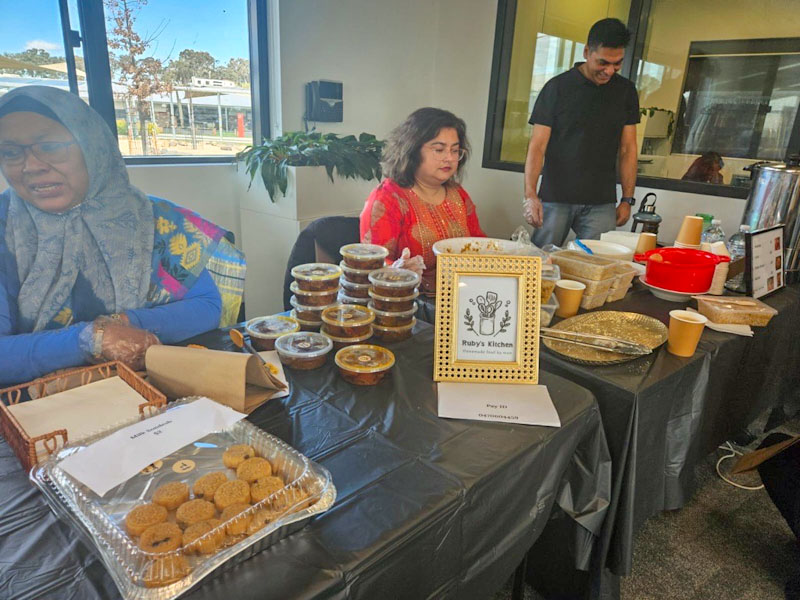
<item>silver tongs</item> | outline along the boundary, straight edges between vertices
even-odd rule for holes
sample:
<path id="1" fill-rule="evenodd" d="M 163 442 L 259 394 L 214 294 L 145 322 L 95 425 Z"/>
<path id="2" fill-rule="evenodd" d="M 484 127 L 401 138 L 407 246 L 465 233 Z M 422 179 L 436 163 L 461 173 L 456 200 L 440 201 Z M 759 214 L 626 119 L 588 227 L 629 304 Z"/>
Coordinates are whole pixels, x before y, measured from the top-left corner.
<path id="1" fill-rule="evenodd" d="M 569 343 L 589 347 L 594 349 L 636 356 L 643 356 L 652 353 L 652 349 L 645 345 L 617 338 L 596 334 L 591 334 L 561 330 L 545 327 L 540 327 L 540 334 L 542 338 Z"/>

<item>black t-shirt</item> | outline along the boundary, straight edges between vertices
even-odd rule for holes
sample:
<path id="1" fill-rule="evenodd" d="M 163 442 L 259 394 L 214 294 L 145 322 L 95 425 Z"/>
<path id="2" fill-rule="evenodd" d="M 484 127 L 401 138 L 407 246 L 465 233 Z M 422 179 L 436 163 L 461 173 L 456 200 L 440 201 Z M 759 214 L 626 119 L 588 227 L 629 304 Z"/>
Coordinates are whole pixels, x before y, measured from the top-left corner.
<path id="1" fill-rule="evenodd" d="M 613 76 L 607 84 L 597 85 L 586 78 L 578 69 L 578 62 L 572 69 L 549 80 L 538 95 L 529 123 L 551 127 L 551 135 L 546 149 L 539 195 L 542 201 L 575 204 L 602 204 L 616 201 L 616 162 L 623 126 L 640 122 L 638 94 L 632 82 L 618 75 Z"/>

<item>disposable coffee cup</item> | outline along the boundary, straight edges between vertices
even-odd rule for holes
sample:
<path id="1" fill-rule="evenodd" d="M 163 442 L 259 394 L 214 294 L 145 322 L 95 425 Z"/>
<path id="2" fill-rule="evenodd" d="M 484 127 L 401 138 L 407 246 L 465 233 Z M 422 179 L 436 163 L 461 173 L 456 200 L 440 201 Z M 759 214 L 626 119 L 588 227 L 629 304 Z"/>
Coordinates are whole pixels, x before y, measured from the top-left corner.
<path id="1" fill-rule="evenodd" d="M 555 293 L 559 303 L 559 307 L 556 311 L 556 315 L 562 318 L 566 318 L 571 317 L 577 314 L 586 286 L 582 283 L 576 281 L 561 279 L 556 282 Z"/>
<path id="2" fill-rule="evenodd" d="M 683 357 L 692 357 L 694 354 L 707 321 L 706 317 L 700 314 L 684 310 L 672 310 L 669 314 L 670 318 L 667 345 L 667 350 L 672 354 Z"/>
<path id="3" fill-rule="evenodd" d="M 641 233 L 638 239 L 637 245 L 634 254 L 642 254 L 657 247 L 657 235 L 653 233 Z"/>
<path id="4" fill-rule="evenodd" d="M 685 245 L 699 247 L 701 241 L 701 237 L 703 229 L 703 219 L 700 217 L 686 215 L 684 218 L 680 229 L 675 241 Z"/>

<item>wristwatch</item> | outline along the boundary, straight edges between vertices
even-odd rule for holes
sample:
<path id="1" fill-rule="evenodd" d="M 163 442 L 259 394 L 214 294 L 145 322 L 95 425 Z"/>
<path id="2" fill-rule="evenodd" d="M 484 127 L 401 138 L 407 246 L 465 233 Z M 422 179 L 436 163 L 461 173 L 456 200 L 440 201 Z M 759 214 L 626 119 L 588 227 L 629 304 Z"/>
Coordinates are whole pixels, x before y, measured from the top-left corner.
<path id="1" fill-rule="evenodd" d="M 636 199 L 633 197 L 623 197 L 620 199 L 620 203 L 626 203 L 630 205 L 630 206 L 634 206 L 636 203 Z"/>

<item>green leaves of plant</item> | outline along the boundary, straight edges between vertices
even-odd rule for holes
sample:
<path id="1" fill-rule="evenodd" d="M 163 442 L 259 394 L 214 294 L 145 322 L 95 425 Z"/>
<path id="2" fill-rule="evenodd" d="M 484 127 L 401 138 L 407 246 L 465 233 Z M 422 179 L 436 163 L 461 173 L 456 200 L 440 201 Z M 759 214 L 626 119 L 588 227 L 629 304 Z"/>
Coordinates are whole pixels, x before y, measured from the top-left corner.
<path id="1" fill-rule="evenodd" d="M 251 183 L 259 173 L 273 203 L 278 190 L 285 195 L 288 184 L 287 166 L 324 166 L 329 179 L 334 182 L 334 172 L 338 177 L 369 180 L 381 178 L 380 158 L 384 143 L 371 134 L 362 133 L 356 138 L 353 134 L 342 137 L 332 133 L 304 132 L 299 131 L 288 133 L 257 146 L 250 146 L 236 156 L 244 162 Z"/>

